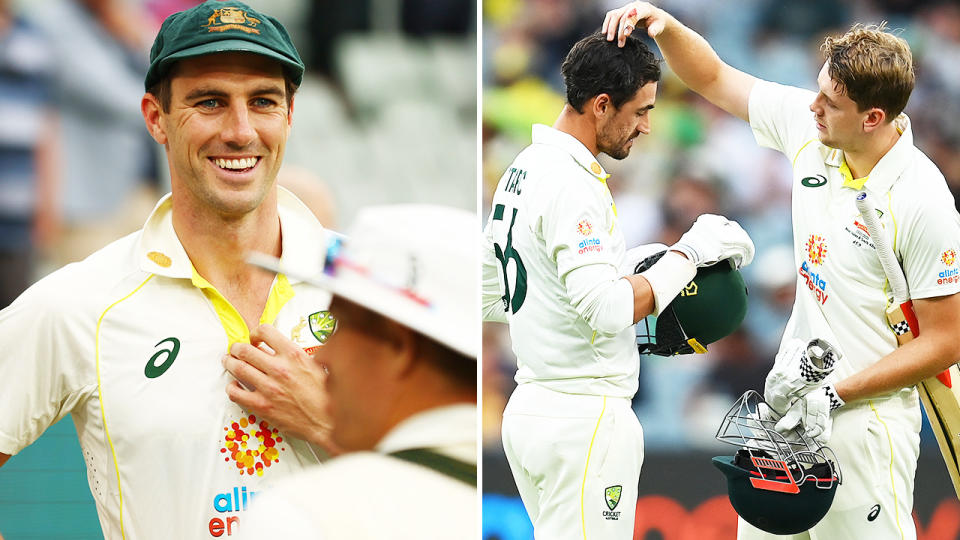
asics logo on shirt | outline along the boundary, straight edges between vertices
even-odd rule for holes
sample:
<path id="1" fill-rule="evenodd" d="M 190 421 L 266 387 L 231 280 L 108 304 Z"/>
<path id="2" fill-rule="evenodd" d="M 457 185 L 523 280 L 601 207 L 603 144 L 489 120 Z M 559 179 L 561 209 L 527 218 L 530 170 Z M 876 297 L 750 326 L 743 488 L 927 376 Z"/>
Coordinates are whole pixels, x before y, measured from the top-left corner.
<path id="1" fill-rule="evenodd" d="M 180 346 L 180 340 L 175 337 L 169 337 L 157 343 L 154 347 L 158 347 L 166 343 L 169 345 L 154 353 L 147 362 L 144 369 L 144 373 L 147 378 L 156 378 L 164 374 L 173 364 L 179 352 Z"/>
<path id="2" fill-rule="evenodd" d="M 801 184 L 806 187 L 812 187 L 810 188 L 821 187 L 827 183 L 827 179 L 823 175 L 819 175 L 805 177 L 801 180 Z"/>

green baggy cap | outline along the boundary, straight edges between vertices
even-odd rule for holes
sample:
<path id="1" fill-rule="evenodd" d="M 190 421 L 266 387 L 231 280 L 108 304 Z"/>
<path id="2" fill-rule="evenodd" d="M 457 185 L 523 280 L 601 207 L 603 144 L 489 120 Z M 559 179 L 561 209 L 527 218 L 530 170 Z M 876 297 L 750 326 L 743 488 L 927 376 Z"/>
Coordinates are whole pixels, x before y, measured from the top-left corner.
<path id="1" fill-rule="evenodd" d="M 145 78 L 145 89 L 149 89 L 161 79 L 173 62 L 181 59 L 223 52 L 249 52 L 269 57 L 280 62 L 294 84 L 299 85 L 302 81 L 304 65 L 285 28 L 274 18 L 259 12 L 241 2 L 209 0 L 199 6 L 169 16 L 161 26 L 150 53 L 150 65 Z"/>

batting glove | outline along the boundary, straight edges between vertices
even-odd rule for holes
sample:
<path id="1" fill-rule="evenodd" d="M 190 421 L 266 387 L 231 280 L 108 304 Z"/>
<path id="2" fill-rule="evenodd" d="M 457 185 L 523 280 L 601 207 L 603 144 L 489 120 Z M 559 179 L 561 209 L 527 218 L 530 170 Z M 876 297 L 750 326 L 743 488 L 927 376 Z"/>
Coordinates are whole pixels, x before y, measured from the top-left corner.
<path id="1" fill-rule="evenodd" d="M 832 431 L 832 420 L 831 413 L 846 403 L 838 395 L 833 385 L 826 385 L 815 389 L 795 401 L 776 425 L 775 429 L 780 433 L 785 435 L 797 428 L 801 429 L 807 437 L 814 439 L 818 444 L 823 445 L 829 441 Z"/>
<path id="2" fill-rule="evenodd" d="M 722 216 L 710 214 L 702 214 L 692 226 L 671 249 L 681 252 L 697 267 L 709 266 L 726 259 L 735 269 L 748 265 L 753 259 L 755 250 L 753 242 L 739 224 Z"/>
<path id="3" fill-rule="evenodd" d="M 789 406 L 801 396 L 822 385 L 823 382 L 833 371 L 842 355 L 835 348 L 823 339 L 816 338 L 806 342 L 795 338 L 785 343 L 776 357 L 774 367 L 766 377 L 764 398 L 775 411 L 785 413 Z"/>

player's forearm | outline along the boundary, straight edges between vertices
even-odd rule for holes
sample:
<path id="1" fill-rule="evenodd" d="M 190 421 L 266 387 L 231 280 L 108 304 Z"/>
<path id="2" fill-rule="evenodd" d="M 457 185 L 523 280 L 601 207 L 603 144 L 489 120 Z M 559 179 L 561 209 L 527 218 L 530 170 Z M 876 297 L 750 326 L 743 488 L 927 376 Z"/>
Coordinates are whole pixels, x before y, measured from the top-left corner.
<path id="1" fill-rule="evenodd" d="M 916 384 L 925 379 L 935 376 L 960 359 L 960 351 L 955 343 L 957 338 L 935 333 L 925 333 L 921 332 L 920 336 L 895 350 L 873 365 L 837 383 L 835 388 L 839 396 L 846 402 L 866 399 L 896 391 Z"/>
<path id="2" fill-rule="evenodd" d="M 484 261 L 482 268 L 482 278 L 481 299 L 482 319 L 485 321 L 498 322 L 507 322 L 504 306 L 502 288 L 496 267 Z"/>
<path id="3" fill-rule="evenodd" d="M 655 39 L 669 67 L 688 87 L 722 109 L 746 121 L 749 115 L 748 104 L 749 94 L 756 79 L 726 64 L 703 37 L 664 11 L 663 15 L 665 22 L 664 29 Z"/>
<path id="4" fill-rule="evenodd" d="M 634 295 L 634 323 L 651 314 L 659 315 L 696 275 L 696 267 L 686 256 L 679 252 L 671 250 L 666 253 L 653 265 L 639 274 L 625 277 L 633 285 Z"/>
<path id="5" fill-rule="evenodd" d="M 575 269 L 567 274 L 564 279 L 567 292 L 573 307 L 590 328 L 605 334 L 613 334 L 619 332 L 633 324 L 633 294 L 629 283 L 616 277 L 612 271 L 604 265 L 590 265 Z"/>
<path id="6" fill-rule="evenodd" d="M 725 64 L 704 38 L 696 32 L 683 24 L 673 16 L 664 12 L 664 16 L 666 23 L 663 31 L 655 39 L 670 69 L 689 87 L 696 92 L 702 94 L 718 79 Z"/>
<path id="7" fill-rule="evenodd" d="M 2 467 L 7 461 L 11 456 L 7 454 L 1 453 L 0 454 L 0 467 Z"/>
<path id="8" fill-rule="evenodd" d="M 634 293 L 633 303 L 634 307 L 633 318 L 634 324 L 653 313 L 655 309 L 655 299 L 652 287 L 647 279 L 643 275 L 636 274 L 623 277 L 631 284 Z"/>

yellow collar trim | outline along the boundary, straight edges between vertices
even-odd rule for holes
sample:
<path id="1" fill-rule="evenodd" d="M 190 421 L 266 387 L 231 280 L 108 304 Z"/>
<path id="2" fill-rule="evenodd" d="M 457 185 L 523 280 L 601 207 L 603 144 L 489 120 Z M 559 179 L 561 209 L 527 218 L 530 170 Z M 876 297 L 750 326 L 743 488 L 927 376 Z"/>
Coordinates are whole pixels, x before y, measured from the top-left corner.
<path id="1" fill-rule="evenodd" d="M 210 301 L 228 337 L 227 351 L 235 343 L 241 342 L 249 343 L 250 339 L 249 330 L 243 318 L 236 309 L 216 288 L 200 275 L 196 271 L 191 265 L 192 276 L 191 281 L 194 286 L 201 290 Z M 272 286 L 263 312 L 260 318 L 260 324 L 272 324 L 282 308 L 295 294 L 285 275 L 279 273 Z"/>
<path id="2" fill-rule="evenodd" d="M 844 160 L 839 167 L 839 172 L 843 175 L 844 179 L 842 186 L 851 188 L 857 190 L 862 190 L 864 185 L 869 178 L 869 175 L 854 180 L 852 173 Z"/>

